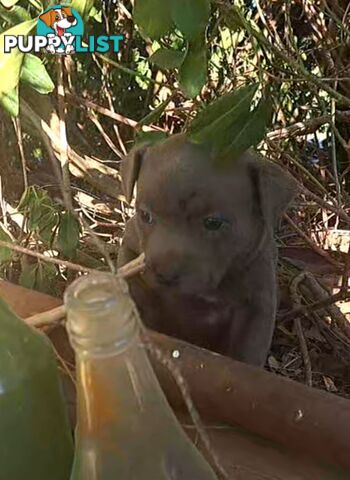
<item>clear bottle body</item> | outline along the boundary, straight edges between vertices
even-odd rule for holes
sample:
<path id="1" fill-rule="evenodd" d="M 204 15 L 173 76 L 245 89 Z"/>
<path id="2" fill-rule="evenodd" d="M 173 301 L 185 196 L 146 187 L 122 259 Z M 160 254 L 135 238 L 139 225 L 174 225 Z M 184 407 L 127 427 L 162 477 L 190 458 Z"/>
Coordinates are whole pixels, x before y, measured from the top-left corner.
<path id="1" fill-rule="evenodd" d="M 72 341 L 76 349 L 78 384 L 78 423 L 75 460 L 71 480 L 213 480 L 217 478 L 212 470 L 182 429 L 166 400 L 139 337 L 138 324 L 134 307 L 126 293 L 121 291 L 115 283 L 115 295 L 124 308 L 124 312 L 120 313 L 117 322 L 118 311 L 107 307 L 105 315 L 114 317 L 114 322 L 106 322 L 110 328 L 115 322 L 115 330 L 118 331 L 118 325 L 124 337 L 117 336 L 107 344 L 108 335 L 102 342 L 101 347 L 83 348 Z M 100 314 L 100 326 L 105 322 Z M 70 327 L 71 339 L 75 335 Z"/>

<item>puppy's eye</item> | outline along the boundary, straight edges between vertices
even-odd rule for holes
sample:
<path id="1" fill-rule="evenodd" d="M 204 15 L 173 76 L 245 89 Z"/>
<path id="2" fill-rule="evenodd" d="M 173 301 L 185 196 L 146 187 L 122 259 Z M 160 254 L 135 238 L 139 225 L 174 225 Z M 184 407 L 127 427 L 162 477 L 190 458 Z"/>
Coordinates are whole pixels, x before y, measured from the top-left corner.
<path id="1" fill-rule="evenodd" d="M 151 212 L 141 209 L 139 209 L 139 213 L 140 217 L 143 222 L 148 224 L 150 225 L 154 223 L 154 220 L 152 215 Z"/>
<path id="2" fill-rule="evenodd" d="M 57 14 L 55 18 L 56 20 L 60 20 L 60 18 Z"/>
<path id="3" fill-rule="evenodd" d="M 204 219 L 203 223 L 206 230 L 211 231 L 217 231 L 221 229 L 227 222 L 223 219 L 219 217 L 208 217 Z"/>

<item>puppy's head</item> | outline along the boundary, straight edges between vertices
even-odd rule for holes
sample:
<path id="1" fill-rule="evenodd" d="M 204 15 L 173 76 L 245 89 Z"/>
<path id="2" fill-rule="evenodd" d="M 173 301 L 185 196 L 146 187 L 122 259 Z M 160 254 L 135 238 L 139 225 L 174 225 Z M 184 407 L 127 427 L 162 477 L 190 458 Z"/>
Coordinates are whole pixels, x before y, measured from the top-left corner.
<path id="1" fill-rule="evenodd" d="M 145 253 L 146 265 L 145 277 L 149 282 L 160 287 L 174 287 L 184 294 L 199 295 L 210 295 L 220 283 L 227 272 L 234 265 L 240 268 L 257 245 L 266 228 L 271 232 L 277 219 L 292 198 L 294 190 L 291 180 L 276 166 L 259 160 L 248 153 L 225 169 L 218 168 L 212 153 L 202 146 L 193 144 L 183 135 L 176 135 L 155 146 L 136 148 L 125 158 L 122 167 L 123 186 L 127 201 L 131 200 L 135 183 L 137 183 L 136 208 L 137 226 L 140 243 Z"/>
<path id="2" fill-rule="evenodd" d="M 76 24 L 77 20 L 74 15 L 70 7 L 63 7 L 59 9 L 52 9 L 46 12 L 39 16 L 40 20 L 42 20 L 48 27 L 54 28 L 55 24 L 62 28 L 68 28 Z"/>

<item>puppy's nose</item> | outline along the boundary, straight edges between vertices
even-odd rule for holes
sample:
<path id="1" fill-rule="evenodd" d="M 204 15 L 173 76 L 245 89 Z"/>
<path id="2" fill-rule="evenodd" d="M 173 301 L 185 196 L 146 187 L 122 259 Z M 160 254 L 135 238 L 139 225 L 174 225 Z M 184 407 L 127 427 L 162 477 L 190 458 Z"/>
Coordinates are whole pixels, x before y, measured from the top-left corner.
<path id="1" fill-rule="evenodd" d="M 178 272 L 174 271 L 167 271 L 169 272 L 158 270 L 160 269 L 155 269 L 155 274 L 157 281 L 161 284 L 168 286 L 174 286 L 178 284 L 179 283 L 180 275 Z"/>

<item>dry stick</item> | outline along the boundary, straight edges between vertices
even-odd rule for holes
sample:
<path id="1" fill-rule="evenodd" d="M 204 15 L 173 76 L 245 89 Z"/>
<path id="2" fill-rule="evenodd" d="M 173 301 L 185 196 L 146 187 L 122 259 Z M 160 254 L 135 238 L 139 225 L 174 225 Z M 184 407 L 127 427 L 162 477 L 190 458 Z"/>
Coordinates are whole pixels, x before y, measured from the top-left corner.
<path id="1" fill-rule="evenodd" d="M 59 119 L 60 141 L 60 147 L 59 154 L 62 172 L 62 190 L 64 198 L 64 202 L 66 207 L 69 211 L 73 211 L 69 167 L 68 145 L 66 127 L 66 119 L 65 121 L 66 113 L 65 97 L 64 82 L 64 59 L 61 57 L 57 57 L 57 82 L 58 104 Z"/>
<path id="2" fill-rule="evenodd" d="M 23 141 L 21 123 L 19 117 L 15 117 L 17 118 L 13 118 L 13 122 L 17 138 L 20 155 L 21 159 L 23 175 L 24 191 L 28 188 L 27 162 L 26 159 L 23 145 Z"/>
<path id="3" fill-rule="evenodd" d="M 151 355 L 170 372 L 185 402 L 188 411 L 201 441 L 209 454 L 210 454 L 212 462 L 220 478 L 224 480 L 229 480 L 230 478 L 221 463 L 218 457 L 211 447 L 211 442 L 197 410 L 191 397 L 187 383 L 180 370 L 175 364 L 170 357 L 166 357 L 163 352 L 163 351 L 156 347 L 149 337 L 145 328 L 142 328 L 142 337 L 143 343 Z M 141 320 L 140 323 L 142 325 Z"/>
<path id="4" fill-rule="evenodd" d="M 336 138 L 334 127 L 335 123 L 335 119 L 336 105 L 335 99 L 331 99 L 331 111 L 332 121 L 331 123 L 332 127 L 331 131 L 332 151 L 332 166 L 333 174 L 336 186 L 337 200 L 338 205 L 342 204 L 341 203 L 341 186 L 339 180 L 338 163 L 336 145 Z M 335 89 L 338 82 L 335 80 Z"/>
<path id="5" fill-rule="evenodd" d="M 72 262 L 48 256 L 14 244 L 0 240 L 0 247 L 7 248 L 18 253 L 31 256 L 49 263 L 64 267 L 71 270 L 87 273 L 101 273 L 101 271 L 96 269 L 92 269 Z M 129 267 L 125 271 L 123 266 L 118 272 L 123 272 L 123 276 L 127 278 L 132 275 L 139 271 L 139 267 L 138 262 L 143 258 L 142 253 L 135 261 L 128 263 L 125 267 Z"/>
<path id="6" fill-rule="evenodd" d="M 38 328 L 50 325 L 54 325 L 61 321 L 66 315 L 65 307 L 66 306 L 62 305 L 48 311 L 33 315 L 33 316 L 26 318 L 26 322 L 34 327 Z M 135 259 L 131 261 L 117 270 L 117 276 L 126 279 L 131 277 L 139 273 L 143 270 L 145 266 L 144 259 L 144 254 L 141 254 Z M 102 272 L 96 270 L 89 273 L 97 272 L 100 273 Z"/>
<path id="7" fill-rule="evenodd" d="M 92 269 L 69 261 L 58 259 L 53 257 L 49 257 L 45 255 L 17 245 L 15 245 L 9 242 L 1 241 L 0 239 L 0 247 L 2 247 L 10 249 L 21 254 L 28 255 L 44 261 L 50 263 L 60 266 L 62 266 L 68 269 L 88 273 L 96 272 L 99 270 Z"/>
<path id="8" fill-rule="evenodd" d="M 306 120 L 302 122 L 297 122 L 288 126 L 283 128 L 279 128 L 270 132 L 268 132 L 266 136 L 267 140 L 280 140 L 292 137 L 303 136 L 312 133 L 316 132 L 322 125 L 332 122 L 332 115 L 322 115 L 322 116 Z M 341 112 L 335 112 L 335 118 L 343 123 L 350 123 L 350 111 L 343 111 Z"/>
<path id="9" fill-rule="evenodd" d="M 88 110 L 88 115 L 90 119 L 102 136 L 106 143 L 109 147 L 119 158 L 123 158 L 125 152 L 121 152 L 116 146 L 110 137 L 105 131 L 94 112 L 90 110 L 89 112 Z"/>
<path id="10" fill-rule="evenodd" d="M 85 99 L 81 97 L 74 96 L 68 93 L 67 92 L 66 97 L 69 102 L 74 104 L 77 106 L 81 107 L 82 104 L 88 108 L 90 108 L 101 114 L 110 118 L 120 123 L 122 123 L 135 129 L 138 125 L 138 122 L 135 121 L 117 113 L 113 112 L 110 110 L 95 103 Z M 165 131 L 162 128 L 153 126 L 144 126 L 144 131 Z"/>
<path id="11" fill-rule="evenodd" d="M 239 19 L 239 22 L 243 28 L 259 42 L 278 57 L 284 61 L 304 78 L 305 81 L 308 81 L 317 87 L 325 91 L 341 105 L 349 107 L 350 105 L 350 99 L 337 91 L 308 70 L 305 65 L 296 60 L 283 50 L 279 48 L 273 43 L 272 43 L 264 36 L 262 32 L 254 27 L 250 20 L 246 19 L 239 8 L 232 8 L 232 6 L 219 1 L 217 1 L 217 4 L 225 5 L 236 12 Z"/>
<path id="12" fill-rule="evenodd" d="M 96 64 L 101 71 L 102 77 L 101 75 L 102 86 L 103 90 L 108 102 L 109 107 L 111 112 L 115 113 L 115 111 L 112 96 L 108 88 L 108 84 L 110 77 L 109 65 L 103 62 L 101 67 L 98 61 L 96 55 L 92 55 L 93 59 L 94 59 Z M 123 153 L 124 154 L 120 156 L 126 155 L 127 151 L 123 142 L 120 134 L 119 129 L 116 123 L 113 123 L 113 128 L 120 147 Z M 106 28 L 108 29 L 108 19 L 105 15 Z"/>
<path id="13" fill-rule="evenodd" d="M 303 314 L 307 314 L 309 312 L 324 309 L 332 305 L 337 302 L 341 301 L 345 301 L 350 299 L 350 291 L 340 291 L 333 295 L 326 297 L 321 300 L 315 302 L 308 305 L 300 305 L 294 308 L 281 317 L 281 321 L 286 321 L 292 319 L 297 315 Z"/>
<path id="14" fill-rule="evenodd" d="M 298 186 L 299 190 L 304 194 L 315 201 L 319 206 L 332 212 L 336 214 L 345 222 L 349 225 L 350 225 L 350 216 L 341 208 L 331 204 L 309 190 L 301 184 L 299 182 Z"/>
<path id="15" fill-rule="evenodd" d="M 332 258 L 329 254 L 317 245 L 301 230 L 287 214 L 282 215 L 292 227 L 305 241 L 314 251 L 328 260 L 329 262 L 338 267 L 340 266 L 339 262 L 338 262 Z"/>
<path id="16" fill-rule="evenodd" d="M 309 356 L 307 344 L 302 327 L 301 321 L 298 315 L 294 320 L 294 324 L 297 336 L 298 336 L 300 347 L 302 354 L 305 367 L 305 380 L 307 385 L 311 387 L 312 385 L 312 371 L 310 358 Z M 300 305 L 301 301 L 300 295 L 298 292 L 298 287 L 301 282 L 306 278 L 306 273 L 302 272 L 295 277 L 292 281 L 290 287 L 291 296 L 295 305 Z"/>
<path id="17" fill-rule="evenodd" d="M 326 307 L 327 312 L 334 322 L 342 332 L 349 340 L 350 337 L 350 326 L 345 316 L 341 311 L 338 306 L 334 304 L 331 304 Z M 329 294 L 327 290 L 319 283 L 311 273 L 307 272 L 305 274 L 305 280 L 309 289 L 313 295 L 315 297 L 321 300 L 325 300 L 325 301 L 329 298 Z"/>

